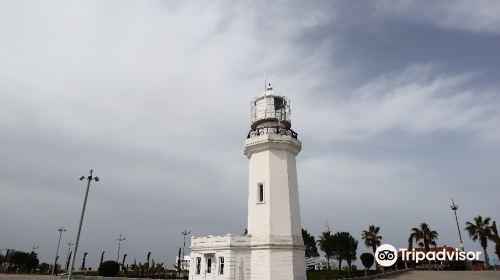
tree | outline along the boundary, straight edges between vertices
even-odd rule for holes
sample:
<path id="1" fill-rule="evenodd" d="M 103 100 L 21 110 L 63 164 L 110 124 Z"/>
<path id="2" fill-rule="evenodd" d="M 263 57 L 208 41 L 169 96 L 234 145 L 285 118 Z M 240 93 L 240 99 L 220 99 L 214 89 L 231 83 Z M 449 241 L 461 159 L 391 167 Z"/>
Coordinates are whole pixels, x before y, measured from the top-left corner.
<path id="1" fill-rule="evenodd" d="M 323 232 L 321 236 L 319 236 L 319 238 L 317 242 L 321 250 L 325 253 L 325 257 L 327 258 L 327 269 L 330 270 L 330 259 L 334 256 L 334 252 L 335 250 L 333 236 L 332 237 L 330 230 Z"/>
<path id="2" fill-rule="evenodd" d="M 342 260 L 346 260 L 347 262 L 350 269 L 352 259 L 353 260 L 356 260 L 356 253 L 358 242 L 354 239 L 350 233 L 346 232 L 338 232 L 333 236 L 334 250 L 334 257 L 338 260 L 339 266 L 339 272 L 342 267 Z"/>
<path id="3" fill-rule="evenodd" d="M 19 269 L 23 271 L 30 272 L 34 270 L 39 265 L 39 261 L 37 255 L 37 253 L 33 251 L 29 253 L 18 251 L 17 251 L 11 255 L 10 260 L 11 264 L 12 264 L 14 269 Z"/>
<path id="4" fill-rule="evenodd" d="M 374 261 L 374 257 L 372 254 L 368 253 L 362 253 L 360 257 L 362 263 L 365 268 L 365 275 L 366 277 L 367 273 L 366 269 L 367 270 L 373 265 Z"/>
<path id="5" fill-rule="evenodd" d="M 425 252 L 429 250 L 430 246 L 432 246 L 436 247 L 436 241 L 438 238 L 438 233 L 435 231 L 430 229 L 429 225 L 425 223 L 421 223 L 419 228 L 412 228 L 411 231 L 408 241 L 409 243 L 409 249 L 410 251 L 413 247 L 413 241 L 417 242 L 417 244 L 421 247 L 425 248 Z"/>
<path id="6" fill-rule="evenodd" d="M 106 277 L 111 277 L 116 276 L 119 272 L 119 265 L 117 262 L 113 261 L 106 261 L 102 263 L 101 263 L 98 269 L 99 276 L 100 275 Z"/>
<path id="7" fill-rule="evenodd" d="M 438 239 L 438 235 L 437 231 L 431 229 L 427 223 L 421 223 L 419 228 L 412 228 L 411 231 L 408 242 L 409 242 L 409 250 L 413 249 L 413 241 L 415 241 L 419 246 L 424 248 L 425 252 L 429 252 L 430 246 L 436 247 L 436 240 Z M 431 270 L 431 265 L 429 261 L 428 269 Z"/>
<path id="8" fill-rule="evenodd" d="M 466 222 L 466 226 L 465 230 L 466 230 L 473 241 L 479 241 L 482 248 L 483 248 L 485 261 L 485 269 L 489 269 L 489 258 L 487 252 L 487 244 L 488 238 L 492 238 L 492 229 L 490 223 L 491 218 L 487 217 L 484 219 L 479 215 L 474 218 L 474 223 Z"/>
<path id="9" fill-rule="evenodd" d="M 347 264 L 348 262 L 349 271 L 353 270 L 352 269 L 352 261 L 356 261 L 357 257 L 356 255 L 357 253 L 358 242 L 350 233 L 349 235 L 348 244 L 346 258 Z"/>
<path id="10" fill-rule="evenodd" d="M 103 262 L 103 260 L 105 252 L 104 250 L 101 254 L 100 263 L 101 265 Z"/>
<path id="11" fill-rule="evenodd" d="M 497 228 L 496 223 L 497 222 L 493 221 L 491 228 L 492 235 L 490 239 L 495 243 L 495 253 L 500 260 L 500 236 L 499 236 Z"/>
<path id="12" fill-rule="evenodd" d="M 49 272 L 51 267 L 52 266 L 47 263 L 41 263 L 38 267 L 38 272 L 42 274 L 45 274 Z"/>
<path id="13" fill-rule="evenodd" d="M 305 256 L 306 258 L 311 257 L 317 257 L 319 256 L 318 251 L 316 246 L 316 242 L 315 238 L 304 229 L 302 229 L 302 236 L 305 247 Z"/>
<path id="14" fill-rule="evenodd" d="M 367 230 L 363 230 L 362 233 L 362 239 L 363 239 L 366 246 L 372 249 L 373 254 L 375 254 L 377 247 L 381 245 L 381 240 L 383 239 L 381 235 L 379 235 L 380 227 L 374 225 L 370 225 Z M 376 262 L 376 268 L 378 271 L 378 265 Z"/>
<path id="15" fill-rule="evenodd" d="M 124 254 L 122 260 L 122 265 L 121 263 L 122 269 L 122 270 L 126 272 L 125 259 L 126 261 L 127 254 Z"/>
<path id="16" fill-rule="evenodd" d="M 79 269 L 84 270 L 85 270 L 85 263 L 86 257 L 88 253 L 86 252 L 84 252 L 84 255 L 82 261 L 81 268 Z"/>
<path id="17" fill-rule="evenodd" d="M 181 252 L 181 248 L 179 248 L 178 252 L 177 265 L 176 267 L 178 274 L 179 277 L 182 270 L 182 263 Z"/>

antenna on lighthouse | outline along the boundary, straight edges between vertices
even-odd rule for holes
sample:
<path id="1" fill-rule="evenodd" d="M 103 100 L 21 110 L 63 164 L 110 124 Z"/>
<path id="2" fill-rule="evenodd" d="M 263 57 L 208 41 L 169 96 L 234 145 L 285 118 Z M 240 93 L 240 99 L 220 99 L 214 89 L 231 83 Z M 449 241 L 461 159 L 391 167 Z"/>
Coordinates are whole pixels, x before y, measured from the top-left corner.
<path id="1" fill-rule="evenodd" d="M 267 85 L 267 81 L 266 70 L 264 73 L 264 93 L 266 91 Z"/>

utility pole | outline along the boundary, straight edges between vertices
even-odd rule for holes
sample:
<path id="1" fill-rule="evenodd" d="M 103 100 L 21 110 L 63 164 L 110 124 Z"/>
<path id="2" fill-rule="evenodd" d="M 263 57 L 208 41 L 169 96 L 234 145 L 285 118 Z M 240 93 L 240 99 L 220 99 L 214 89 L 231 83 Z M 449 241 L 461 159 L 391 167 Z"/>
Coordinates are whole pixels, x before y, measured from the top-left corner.
<path id="1" fill-rule="evenodd" d="M 80 181 L 84 180 L 85 178 L 87 181 L 87 186 L 85 195 L 82 209 L 80 218 L 79 227 L 78 229 L 76 241 L 75 248 L 71 264 L 68 275 L 68 280 L 72 280 L 72 276 L 73 268 L 76 257 L 79 241 L 81 230 L 82 225 L 85 211 L 88 195 L 91 181 L 93 180 L 96 182 L 100 181 L 98 177 L 93 177 L 93 171 L 91 168 L 90 173 L 87 177 L 83 176 L 80 177 Z"/>
<path id="2" fill-rule="evenodd" d="M 121 233 L 119 237 L 120 238 L 115 239 L 118 241 L 118 250 L 116 262 L 118 263 L 120 254 L 121 242 L 127 239 L 125 238 L 127 237 L 122 237 Z"/>
<path id="3" fill-rule="evenodd" d="M 455 204 L 453 198 L 452 199 L 452 205 L 450 206 L 455 215 L 457 227 L 458 233 L 459 234 L 460 246 L 463 253 L 464 251 L 464 246 L 463 242 L 459 225 L 457 215 L 458 205 Z"/>
<path id="4" fill-rule="evenodd" d="M 186 236 L 190 234 L 190 231 L 184 230 L 186 231 L 181 232 L 181 233 L 183 236 L 184 241 L 183 242 L 182 260 L 182 261 L 184 260 L 185 252 Z"/>
<path id="5" fill-rule="evenodd" d="M 59 236 L 57 246 L 55 258 L 54 265 L 52 271 L 52 276 L 54 275 L 57 265 L 58 254 L 62 232 L 63 232 L 67 231 L 62 226 L 58 229 L 59 233 Z"/>

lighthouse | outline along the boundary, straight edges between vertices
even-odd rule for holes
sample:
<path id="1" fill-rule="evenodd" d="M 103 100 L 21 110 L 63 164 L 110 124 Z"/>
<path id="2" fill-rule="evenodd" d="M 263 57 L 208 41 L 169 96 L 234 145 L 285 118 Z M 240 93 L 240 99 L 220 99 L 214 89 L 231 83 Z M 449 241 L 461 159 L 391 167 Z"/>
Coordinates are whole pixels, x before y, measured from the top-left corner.
<path id="1" fill-rule="evenodd" d="M 220 236 L 191 237 L 191 261 L 189 278 L 194 280 L 201 279 L 302 280 L 306 280 L 304 246 L 301 233 L 301 224 L 296 162 L 296 157 L 300 151 L 302 145 L 295 132 L 291 129 L 291 112 L 289 99 L 276 93 L 269 83 L 263 94 L 254 98 L 251 102 L 251 122 L 244 146 L 244 153 L 249 160 L 248 209 L 247 234 L 242 236 L 229 234 Z"/>

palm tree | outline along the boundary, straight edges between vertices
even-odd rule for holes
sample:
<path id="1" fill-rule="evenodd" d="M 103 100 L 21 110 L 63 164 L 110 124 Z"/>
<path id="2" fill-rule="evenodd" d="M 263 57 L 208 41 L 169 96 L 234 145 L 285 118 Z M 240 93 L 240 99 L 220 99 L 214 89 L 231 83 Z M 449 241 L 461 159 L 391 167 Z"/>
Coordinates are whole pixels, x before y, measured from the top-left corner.
<path id="1" fill-rule="evenodd" d="M 430 246 L 432 246 L 436 247 L 436 241 L 438 238 L 438 234 L 435 230 L 431 230 L 428 224 L 424 223 L 421 223 L 419 228 L 413 228 L 411 229 L 411 233 L 408 240 L 409 244 L 409 249 L 410 251 L 413 247 L 413 241 L 417 242 L 417 244 L 421 247 L 425 248 L 425 252 L 429 250 Z"/>
<path id="2" fill-rule="evenodd" d="M 362 231 L 362 238 L 364 241 L 366 246 L 372 249 L 373 253 L 375 254 L 377 247 L 381 245 L 382 236 L 379 235 L 380 227 L 372 225 L 370 225 L 367 230 Z"/>
<path id="3" fill-rule="evenodd" d="M 367 230 L 363 230 L 362 233 L 362 238 L 364 241 L 366 246 L 372 249 L 373 253 L 374 254 L 375 254 L 377 247 L 381 245 L 381 240 L 383 239 L 381 235 L 379 235 L 380 227 L 372 225 L 370 225 Z M 378 271 L 378 265 L 376 262 L 376 268 Z"/>
<path id="4" fill-rule="evenodd" d="M 430 229 L 429 225 L 425 223 L 421 223 L 419 228 L 412 228 L 411 231 L 408 242 L 409 242 L 409 249 L 410 251 L 413 247 L 413 241 L 417 242 L 419 246 L 424 248 L 426 253 L 429 249 L 431 245 L 432 246 L 436 247 L 436 240 L 438 239 L 438 235 L 437 231 L 433 230 Z M 431 267 L 430 261 L 428 264 L 428 268 L 430 271 Z"/>
<path id="5" fill-rule="evenodd" d="M 325 256 L 327 259 L 327 267 L 329 271 L 330 269 L 330 259 L 334 256 L 335 246 L 333 238 L 330 231 L 325 231 L 327 232 L 323 232 L 321 236 L 320 235 L 317 241 L 320 248 L 325 254 Z"/>
<path id="6" fill-rule="evenodd" d="M 497 228 L 496 223 L 494 220 L 491 227 L 492 235 L 492 237 L 490 238 L 495 244 L 495 253 L 500 260 L 500 236 L 499 236 Z"/>
<path id="7" fill-rule="evenodd" d="M 481 247 L 483 248 L 485 261 L 485 269 L 489 269 L 489 258 L 487 252 L 487 244 L 488 238 L 492 238 L 492 229 L 490 223 L 491 218 L 487 217 L 484 219 L 479 215 L 474 218 L 474 223 L 466 222 L 466 230 L 473 241 L 479 240 Z"/>

